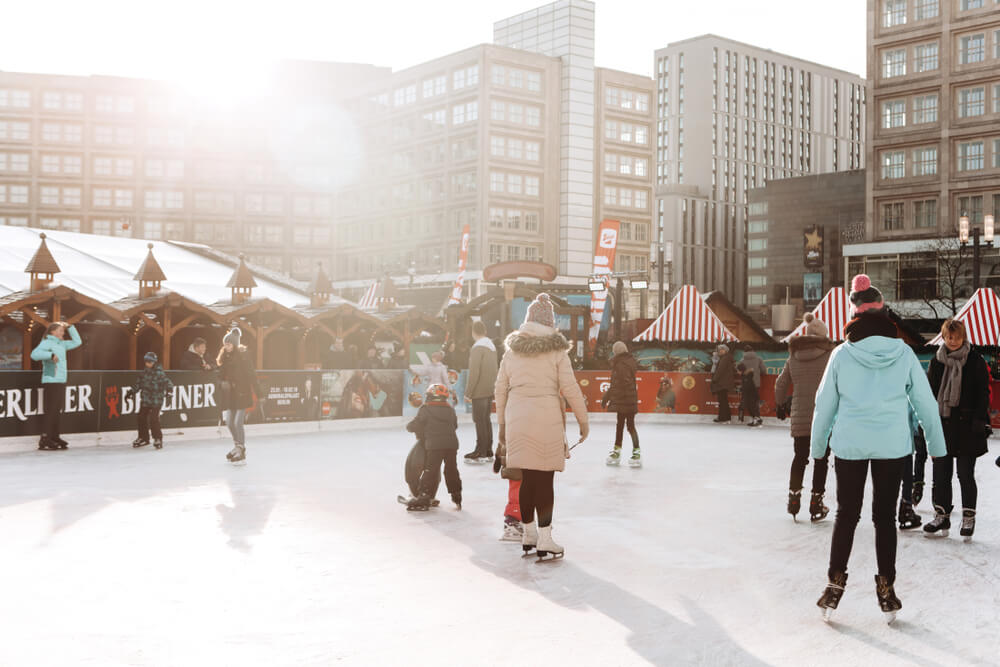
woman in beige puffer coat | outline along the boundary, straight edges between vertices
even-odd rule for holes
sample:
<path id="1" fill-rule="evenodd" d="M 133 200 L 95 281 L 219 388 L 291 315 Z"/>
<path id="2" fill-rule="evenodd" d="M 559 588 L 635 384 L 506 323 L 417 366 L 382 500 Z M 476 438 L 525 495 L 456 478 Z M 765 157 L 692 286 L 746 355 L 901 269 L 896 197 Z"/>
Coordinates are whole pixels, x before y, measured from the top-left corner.
<path id="1" fill-rule="evenodd" d="M 530 305 L 525 323 L 505 340 L 507 351 L 500 364 L 495 389 L 500 446 L 505 452 L 505 467 L 521 470 L 522 476 L 519 499 L 523 529 L 522 546 L 525 552 L 536 549 L 539 556 L 561 555 L 564 549 L 551 540 L 551 526 L 554 498 L 554 471 L 563 471 L 570 452 L 566 438 L 564 400 L 569 402 L 579 425 L 581 442 L 588 436 L 589 426 L 586 403 L 574 375 L 568 355 L 569 343 L 555 327 L 553 306 L 547 294 L 540 294 Z"/>
<path id="2" fill-rule="evenodd" d="M 775 385 L 775 402 L 779 405 L 786 402 L 790 382 L 793 386 L 790 416 L 794 455 L 790 473 L 789 492 L 787 511 L 794 517 L 801 508 L 801 493 L 805 469 L 808 463 L 810 450 L 810 440 L 816 393 L 835 345 L 829 338 L 826 324 L 807 312 L 804 318 L 806 324 L 806 334 L 792 338 L 789 344 L 789 357 Z M 815 461 L 813 475 L 810 514 L 813 521 L 825 518 L 827 510 L 823 503 L 830 451 L 829 445 L 824 457 Z"/>

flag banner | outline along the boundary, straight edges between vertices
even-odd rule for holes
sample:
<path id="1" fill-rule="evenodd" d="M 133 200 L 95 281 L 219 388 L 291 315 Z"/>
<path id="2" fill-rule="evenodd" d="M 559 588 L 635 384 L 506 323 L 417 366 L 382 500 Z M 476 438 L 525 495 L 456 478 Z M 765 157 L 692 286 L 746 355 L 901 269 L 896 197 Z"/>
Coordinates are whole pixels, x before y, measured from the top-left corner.
<path id="1" fill-rule="evenodd" d="M 604 276 L 605 288 L 608 286 L 609 277 L 613 270 L 620 225 L 619 221 L 606 219 L 602 221 L 599 228 L 593 264 L 592 275 L 596 277 Z M 602 319 L 609 291 L 605 289 L 598 292 L 591 292 L 591 324 L 588 337 L 589 345 L 592 353 L 596 347 Z"/>
<path id="2" fill-rule="evenodd" d="M 462 295 L 470 238 L 470 227 L 467 223 L 463 229 L 461 241 L 461 246 L 458 271 L 458 274 L 447 305 L 459 305 L 462 301 Z"/>
<path id="3" fill-rule="evenodd" d="M 376 296 L 377 289 L 380 281 L 375 280 L 358 303 L 359 307 L 363 309 L 373 309 L 377 307 L 378 303 Z"/>

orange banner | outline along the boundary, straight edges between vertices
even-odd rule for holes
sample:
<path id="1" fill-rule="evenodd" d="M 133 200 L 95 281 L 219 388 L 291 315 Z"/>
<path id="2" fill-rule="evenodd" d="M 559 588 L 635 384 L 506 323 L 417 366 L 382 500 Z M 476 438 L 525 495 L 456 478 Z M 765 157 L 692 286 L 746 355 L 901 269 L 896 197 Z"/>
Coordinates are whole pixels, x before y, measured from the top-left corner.
<path id="1" fill-rule="evenodd" d="M 591 292 L 591 324 L 588 341 L 592 353 L 596 347 L 602 319 L 608 295 L 607 287 L 609 280 L 609 275 L 613 272 L 616 249 L 620 226 L 619 221 L 606 219 L 601 222 L 598 232 L 593 264 L 592 276 L 598 278 L 603 276 L 602 280 L 605 284 L 605 289 L 597 292 Z"/>

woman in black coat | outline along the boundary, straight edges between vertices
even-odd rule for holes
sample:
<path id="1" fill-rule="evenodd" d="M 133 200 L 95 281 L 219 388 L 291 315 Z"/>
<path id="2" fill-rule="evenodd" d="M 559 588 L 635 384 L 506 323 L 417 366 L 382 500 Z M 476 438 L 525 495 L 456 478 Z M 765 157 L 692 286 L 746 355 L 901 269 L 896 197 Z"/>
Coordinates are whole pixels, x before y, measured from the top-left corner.
<path id="1" fill-rule="evenodd" d="M 976 459 L 987 452 L 987 439 L 989 432 L 989 374 L 984 358 L 971 348 L 962 321 L 949 319 L 941 326 L 944 343 L 930 363 L 928 374 L 931 387 L 937 399 L 948 452 L 947 456 L 934 458 L 932 498 L 937 516 L 923 528 L 929 535 L 947 536 L 952 508 L 952 475 L 956 468 L 960 484 L 963 510 L 960 534 L 970 539 L 974 531 L 978 489 L 974 475 Z"/>
<path id="2" fill-rule="evenodd" d="M 610 406 L 617 414 L 616 435 L 613 449 L 607 460 L 608 465 L 619 465 L 623 436 L 623 431 L 626 425 L 632 440 L 633 450 L 629 465 L 639 465 L 641 458 L 638 435 L 635 425 L 635 417 L 638 410 L 638 399 L 636 381 L 637 363 L 624 342 L 618 340 L 612 347 L 613 352 L 610 387 L 602 399 L 602 405 L 606 410 Z"/>
<path id="3" fill-rule="evenodd" d="M 220 379 L 224 389 L 221 393 L 220 406 L 224 413 L 226 422 L 233 439 L 234 447 L 227 455 L 227 459 L 234 463 L 245 460 L 245 431 L 244 426 L 247 410 L 254 406 L 254 395 L 260 395 L 254 368 L 246 347 L 240 344 L 241 330 L 234 327 L 223 339 L 223 346 L 217 357 Z"/>

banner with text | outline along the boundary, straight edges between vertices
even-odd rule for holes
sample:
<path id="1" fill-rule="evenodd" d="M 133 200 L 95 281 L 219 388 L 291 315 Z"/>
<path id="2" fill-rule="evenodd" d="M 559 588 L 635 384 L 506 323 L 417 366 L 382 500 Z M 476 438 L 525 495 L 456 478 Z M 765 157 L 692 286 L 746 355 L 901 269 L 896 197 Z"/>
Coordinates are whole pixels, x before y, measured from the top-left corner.
<path id="1" fill-rule="evenodd" d="M 606 219 L 601 222 L 598 233 L 593 263 L 592 277 L 603 280 L 606 289 L 591 293 L 591 326 L 589 331 L 588 340 L 591 351 L 596 348 L 601 323 L 608 295 L 609 276 L 613 271 L 620 224 L 617 220 Z"/>

